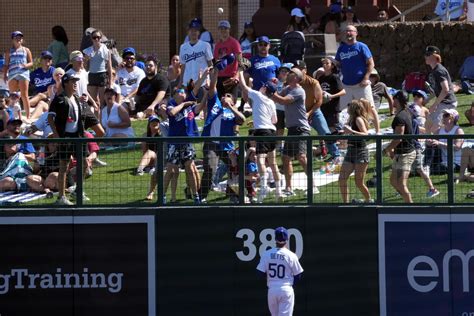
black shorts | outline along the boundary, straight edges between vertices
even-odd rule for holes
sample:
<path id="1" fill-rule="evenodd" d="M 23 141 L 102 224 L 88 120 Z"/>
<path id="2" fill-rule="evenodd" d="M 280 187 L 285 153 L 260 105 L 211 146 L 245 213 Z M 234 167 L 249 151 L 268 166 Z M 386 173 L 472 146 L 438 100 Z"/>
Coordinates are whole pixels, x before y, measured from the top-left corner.
<path id="1" fill-rule="evenodd" d="M 297 157 L 298 155 L 305 154 L 306 156 L 307 150 L 307 144 L 306 140 L 296 141 L 292 141 L 286 140 L 284 146 L 283 151 L 283 155 L 293 158 Z M 310 130 L 298 127 L 289 127 L 287 136 L 310 136 Z"/>
<path id="2" fill-rule="evenodd" d="M 88 76 L 89 85 L 91 86 L 104 87 L 107 85 L 108 79 L 107 72 L 102 72 L 100 73 L 89 73 Z"/>
<path id="3" fill-rule="evenodd" d="M 266 140 L 264 141 L 257 141 L 256 144 L 256 153 L 259 154 L 266 154 L 275 150 L 276 146 L 276 142 L 274 141 L 270 141 Z M 273 136 L 277 135 L 275 130 L 267 129 L 258 129 L 254 130 L 254 136 Z"/>
<path id="4" fill-rule="evenodd" d="M 183 144 L 168 144 L 167 162 L 180 167 L 184 167 L 185 162 L 189 160 L 194 160 L 196 156 L 195 151 L 193 145 L 189 143 Z"/>
<path id="5" fill-rule="evenodd" d="M 276 110 L 277 114 L 277 123 L 275 125 L 278 131 L 279 130 L 283 130 L 285 127 L 285 111 L 283 110 Z"/>
<path id="6" fill-rule="evenodd" d="M 367 147 L 365 146 L 348 146 L 346 155 L 343 162 L 346 163 L 356 164 L 359 163 L 368 163 L 369 161 L 369 151 Z"/>
<path id="7" fill-rule="evenodd" d="M 65 160 L 69 161 L 71 157 L 72 156 L 77 157 L 76 152 L 76 143 L 72 141 L 69 141 L 65 143 L 58 143 L 57 148 L 57 156 L 59 160 Z M 85 159 L 89 153 L 87 147 L 87 143 L 84 143 L 80 146 L 82 147 L 83 157 Z M 79 138 L 78 134 L 76 133 L 66 133 L 64 137 L 65 138 Z"/>

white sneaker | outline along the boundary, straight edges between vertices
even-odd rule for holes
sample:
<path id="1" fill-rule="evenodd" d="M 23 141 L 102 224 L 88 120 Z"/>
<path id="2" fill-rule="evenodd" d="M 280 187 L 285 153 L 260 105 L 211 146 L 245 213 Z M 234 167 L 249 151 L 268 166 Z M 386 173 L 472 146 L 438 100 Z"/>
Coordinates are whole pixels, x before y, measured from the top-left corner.
<path id="1" fill-rule="evenodd" d="M 93 163 L 95 166 L 104 167 L 102 166 L 107 166 L 107 163 L 103 161 L 98 158 L 96 158 Z"/>
<path id="2" fill-rule="evenodd" d="M 268 192 L 268 191 L 267 187 L 264 187 L 260 188 L 260 189 L 258 193 L 257 202 L 258 203 L 262 203 L 266 196 Z"/>
<path id="3" fill-rule="evenodd" d="M 64 196 L 60 196 L 62 197 L 58 198 L 54 204 L 57 205 L 74 205 L 74 203 L 69 200 Z"/>
<path id="4" fill-rule="evenodd" d="M 83 193 L 83 202 L 90 201 L 90 199 L 85 193 L 84 191 Z M 77 200 L 76 191 L 72 191 L 74 192 L 70 192 L 72 193 L 70 194 L 72 199 Z"/>
<path id="5" fill-rule="evenodd" d="M 319 194 L 320 192 L 317 186 L 314 186 L 313 189 L 313 194 Z"/>

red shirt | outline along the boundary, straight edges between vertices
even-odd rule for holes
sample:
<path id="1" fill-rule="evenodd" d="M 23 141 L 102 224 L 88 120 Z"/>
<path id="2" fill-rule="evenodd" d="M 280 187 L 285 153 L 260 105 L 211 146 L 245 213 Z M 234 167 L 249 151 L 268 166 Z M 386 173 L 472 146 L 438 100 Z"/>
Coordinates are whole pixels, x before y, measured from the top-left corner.
<path id="1" fill-rule="evenodd" d="M 229 54 L 232 53 L 236 56 L 240 53 L 242 53 L 241 49 L 240 44 L 234 37 L 229 36 L 229 38 L 223 42 L 222 41 L 218 41 L 215 46 L 214 51 L 214 58 L 217 59 Z M 230 65 L 224 70 L 219 72 L 218 75 L 220 77 L 233 77 L 237 74 L 238 64 L 235 60 L 234 63 Z"/>

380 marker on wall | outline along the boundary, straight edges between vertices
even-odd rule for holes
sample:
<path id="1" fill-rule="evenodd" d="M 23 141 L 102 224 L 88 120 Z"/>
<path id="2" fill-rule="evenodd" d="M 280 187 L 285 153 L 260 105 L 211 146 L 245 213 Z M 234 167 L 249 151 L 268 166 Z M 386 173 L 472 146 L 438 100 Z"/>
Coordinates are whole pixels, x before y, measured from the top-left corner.
<path id="1" fill-rule="evenodd" d="M 257 246 L 259 255 L 260 256 L 267 250 L 275 246 L 274 233 L 274 229 L 268 228 L 262 230 L 258 235 L 258 240 L 256 240 L 256 233 L 251 229 L 247 228 L 239 229 L 234 237 L 241 239 L 243 243 L 242 246 L 242 250 L 236 252 L 237 258 L 242 261 L 252 261 L 257 256 Z M 300 259 L 303 254 L 303 238 L 301 232 L 297 229 L 291 228 L 288 229 L 289 237 L 289 247 Z"/>

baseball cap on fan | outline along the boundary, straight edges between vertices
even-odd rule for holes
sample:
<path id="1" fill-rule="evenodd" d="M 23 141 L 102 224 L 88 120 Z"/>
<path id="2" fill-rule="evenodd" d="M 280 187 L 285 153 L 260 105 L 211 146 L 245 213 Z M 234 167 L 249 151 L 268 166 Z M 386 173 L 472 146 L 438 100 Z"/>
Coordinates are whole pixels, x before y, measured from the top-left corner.
<path id="1" fill-rule="evenodd" d="M 283 243 L 287 241 L 288 241 L 289 238 L 287 229 L 283 227 L 279 227 L 275 229 L 275 240 L 278 242 Z"/>
<path id="2" fill-rule="evenodd" d="M 221 20 L 220 22 L 219 20 L 218 27 L 219 28 L 223 28 L 230 29 L 231 27 L 230 22 L 226 20 Z"/>
<path id="3" fill-rule="evenodd" d="M 298 7 L 293 9 L 292 8 L 291 15 L 292 16 L 294 16 L 302 18 L 306 16 L 304 15 L 303 11 L 299 8 Z"/>
<path id="4" fill-rule="evenodd" d="M 438 47 L 434 46 L 427 46 L 425 50 L 425 56 L 429 56 L 435 54 L 440 55 L 440 49 Z"/>

